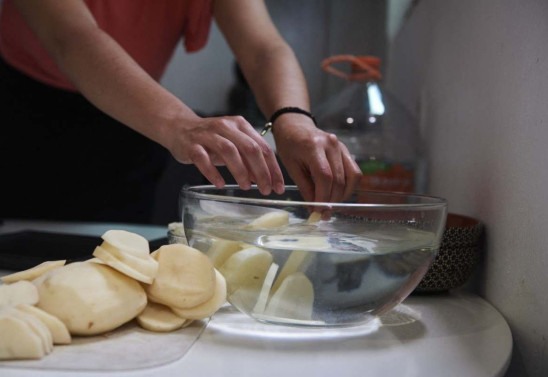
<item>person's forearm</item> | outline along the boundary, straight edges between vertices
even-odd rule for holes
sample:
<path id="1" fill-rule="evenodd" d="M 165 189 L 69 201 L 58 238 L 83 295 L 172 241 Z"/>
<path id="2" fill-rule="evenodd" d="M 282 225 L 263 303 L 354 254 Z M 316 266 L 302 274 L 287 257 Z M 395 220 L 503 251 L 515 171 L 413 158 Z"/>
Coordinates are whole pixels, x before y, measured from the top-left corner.
<path id="1" fill-rule="evenodd" d="M 80 92 L 101 110 L 137 131 L 167 147 L 167 139 L 165 129 L 183 113 L 187 116 L 194 116 L 193 112 L 184 105 L 174 96 L 164 89 L 133 61 L 124 50 L 100 30 L 96 30 L 82 35 L 77 38 L 70 38 L 62 48 L 52 48 L 54 57 L 60 68 L 71 80 Z M 70 46 L 76 42 L 80 46 Z"/>
<path id="2" fill-rule="evenodd" d="M 256 98 L 258 104 L 265 117 L 269 118 L 275 111 L 283 107 L 299 107 L 308 111 L 310 106 L 306 82 L 301 69 L 292 50 L 284 43 L 281 43 L 264 49 L 258 52 L 250 62 L 242 62 L 242 69 Z"/>
<path id="3" fill-rule="evenodd" d="M 31 0 L 13 0 L 18 9 L 56 63 L 81 93 L 100 109 L 109 115 L 167 148 L 170 139 L 165 133 L 171 122 L 180 116 L 197 117 L 191 110 L 186 107 L 174 96 L 164 89 L 153 79 L 108 35 L 101 30 L 83 2 L 73 1 L 42 0 L 38 2 Z"/>

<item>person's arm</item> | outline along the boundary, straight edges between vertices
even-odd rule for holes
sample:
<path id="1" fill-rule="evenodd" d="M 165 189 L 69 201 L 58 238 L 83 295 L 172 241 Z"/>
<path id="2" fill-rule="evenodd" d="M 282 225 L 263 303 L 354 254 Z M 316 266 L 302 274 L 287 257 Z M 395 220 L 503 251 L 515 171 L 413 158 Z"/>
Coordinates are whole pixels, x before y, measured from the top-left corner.
<path id="1" fill-rule="evenodd" d="M 299 64 L 292 50 L 280 35 L 271 20 L 263 0 L 214 0 L 214 17 L 233 52 L 257 100 L 258 105 L 267 119 L 277 110 L 284 107 L 298 107 L 309 111 L 309 99 L 306 82 Z M 345 197 L 356 185 L 361 175 L 360 170 L 345 146 L 334 135 L 323 132 L 314 125 L 311 119 L 302 114 L 286 113 L 278 118 L 272 127 L 278 154 L 291 177 L 298 186 L 305 199 L 311 201 L 338 201 Z"/>
<path id="2" fill-rule="evenodd" d="M 269 193 L 273 188 L 278 192 L 283 192 L 283 178 L 274 154 L 266 143 L 242 117 L 201 118 L 153 79 L 108 35 L 100 29 L 85 4 L 82 0 L 13 0 L 18 9 L 59 67 L 82 94 L 101 110 L 140 133 L 168 149 L 177 161 L 184 163 L 194 163 L 209 181 L 218 186 L 225 184 L 215 165 L 226 165 L 240 186 L 246 189 L 255 181 L 263 193 Z"/>

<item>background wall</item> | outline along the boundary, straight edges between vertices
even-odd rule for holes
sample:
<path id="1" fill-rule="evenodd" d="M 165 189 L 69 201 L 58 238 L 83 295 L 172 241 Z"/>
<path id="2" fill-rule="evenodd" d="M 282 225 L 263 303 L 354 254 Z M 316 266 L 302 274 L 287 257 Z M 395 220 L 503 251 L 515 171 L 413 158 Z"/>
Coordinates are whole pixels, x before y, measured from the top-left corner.
<path id="1" fill-rule="evenodd" d="M 514 338 L 514 356 L 508 376 L 548 377 L 548 296 L 548 201 L 547 197 L 548 177 L 547 161 L 548 127 L 548 2 L 544 0 L 421 0 L 404 23 L 391 48 L 388 77 L 391 87 L 408 106 L 420 114 L 422 130 L 426 142 L 430 166 L 430 193 L 448 198 L 450 210 L 480 218 L 487 226 L 487 249 L 479 282 L 475 288 L 505 316 L 511 327 Z"/>

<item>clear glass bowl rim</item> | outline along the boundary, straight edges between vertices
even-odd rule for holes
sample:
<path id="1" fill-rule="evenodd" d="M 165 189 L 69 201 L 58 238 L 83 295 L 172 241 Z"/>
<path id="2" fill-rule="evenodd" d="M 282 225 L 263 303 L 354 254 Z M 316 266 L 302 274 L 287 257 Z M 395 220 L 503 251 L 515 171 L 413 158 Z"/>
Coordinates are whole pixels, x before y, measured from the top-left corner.
<path id="1" fill-rule="evenodd" d="M 181 190 L 181 195 L 196 199 L 212 200 L 233 203 L 258 204 L 277 206 L 303 206 L 347 208 L 408 209 L 418 209 L 426 207 L 431 209 L 436 208 L 443 208 L 447 207 L 447 200 L 440 197 L 414 193 L 398 192 L 369 191 L 356 189 L 355 193 L 362 193 L 376 197 L 397 198 L 412 198 L 418 201 L 415 203 L 406 203 L 402 204 L 386 203 L 353 203 L 331 202 L 311 202 L 301 201 L 281 200 L 262 198 L 250 198 L 197 192 L 200 190 L 239 190 L 243 192 L 247 192 L 251 190 L 258 190 L 257 185 L 252 185 L 249 190 L 243 190 L 237 185 L 226 185 L 222 188 L 218 188 L 213 185 L 185 185 Z M 288 185 L 284 187 L 286 191 L 299 191 L 296 185 Z"/>

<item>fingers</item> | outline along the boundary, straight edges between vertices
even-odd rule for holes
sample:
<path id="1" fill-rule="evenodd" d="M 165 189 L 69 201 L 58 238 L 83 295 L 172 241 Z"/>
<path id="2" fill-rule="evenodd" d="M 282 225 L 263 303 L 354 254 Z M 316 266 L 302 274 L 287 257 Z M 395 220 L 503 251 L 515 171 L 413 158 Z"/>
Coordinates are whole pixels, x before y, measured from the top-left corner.
<path id="1" fill-rule="evenodd" d="M 204 119 L 201 125 L 193 128 L 192 132 L 188 132 L 186 136 L 190 139 L 189 158 L 209 181 L 218 187 L 225 184 L 215 165 L 225 165 L 239 186 L 243 189 L 249 189 L 252 183 L 256 183 L 260 192 L 266 195 L 273 190 L 278 193 L 282 193 L 284 189 L 283 175 L 273 152 L 267 143 L 255 130 L 250 124 L 241 117 L 226 117 L 222 118 L 210 118 Z"/>
<path id="2" fill-rule="evenodd" d="M 190 160 L 199 170 L 203 174 L 206 179 L 218 188 L 224 187 L 225 182 L 218 170 L 213 163 L 210 158 L 208 154 L 202 146 L 196 146 L 190 151 L 189 156 Z"/>
<path id="3" fill-rule="evenodd" d="M 283 148 L 284 162 L 291 176 L 299 188 L 302 195 L 306 201 L 325 202 L 340 202 L 350 197 L 357 186 L 361 177 L 361 171 L 346 147 L 334 134 L 330 134 L 317 130 L 316 135 L 308 138 L 311 142 L 306 147 L 298 148 Z"/>
<path id="4" fill-rule="evenodd" d="M 340 142 L 334 134 L 326 134 L 326 139 L 323 145 L 323 157 L 321 150 L 315 162 L 317 166 L 311 166 L 311 173 L 315 187 L 315 200 L 325 202 L 339 202 L 349 197 L 356 187 L 361 175 L 360 170 L 345 145 Z"/>
<path id="5" fill-rule="evenodd" d="M 342 156 L 343 160 L 342 160 L 345 172 L 345 176 L 346 182 L 343 193 L 342 200 L 347 200 L 352 194 L 354 190 L 358 188 L 361 179 L 363 175 L 358 165 L 350 153 L 345 145 L 341 143 L 341 146 L 343 150 Z"/>

